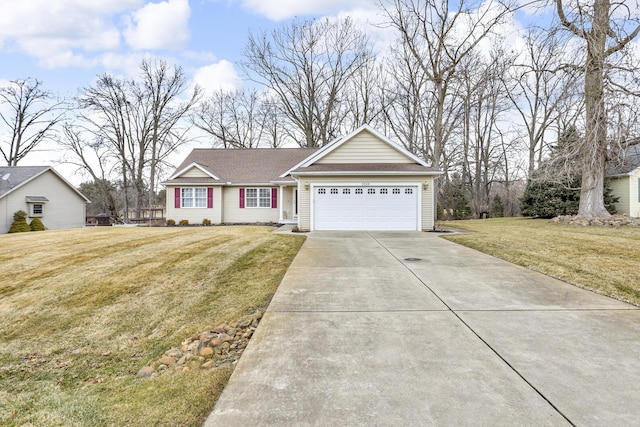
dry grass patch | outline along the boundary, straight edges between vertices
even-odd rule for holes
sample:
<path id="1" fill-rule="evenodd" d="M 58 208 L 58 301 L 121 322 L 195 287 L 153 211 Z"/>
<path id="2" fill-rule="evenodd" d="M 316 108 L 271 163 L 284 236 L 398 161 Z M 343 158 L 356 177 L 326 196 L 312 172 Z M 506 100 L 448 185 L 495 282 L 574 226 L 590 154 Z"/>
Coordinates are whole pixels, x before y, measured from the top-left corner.
<path id="1" fill-rule="evenodd" d="M 267 304 L 303 241 L 301 236 L 273 235 L 270 227 L 194 227 L 190 228 L 98 228 L 0 236 L 0 407 L 0 425 L 74 426 L 127 425 L 161 425 L 174 426 L 201 425 L 228 379 L 231 370 L 195 370 L 188 373 L 166 373 L 149 381 L 134 375 L 142 366 L 185 338 L 212 325 L 235 320 L 254 308 Z"/>
<path id="2" fill-rule="evenodd" d="M 597 290 L 607 295 L 640 305 L 640 270 L 637 263 L 640 258 L 640 228 L 630 227 L 613 228 L 607 227 L 584 227 L 568 225 L 552 224 L 547 220 L 519 218 L 455 221 L 441 224 L 443 225 L 477 232 L 469 234 L 445 236 L 450 240 L 534 270 L 540 271 L 568 282 Z"/>

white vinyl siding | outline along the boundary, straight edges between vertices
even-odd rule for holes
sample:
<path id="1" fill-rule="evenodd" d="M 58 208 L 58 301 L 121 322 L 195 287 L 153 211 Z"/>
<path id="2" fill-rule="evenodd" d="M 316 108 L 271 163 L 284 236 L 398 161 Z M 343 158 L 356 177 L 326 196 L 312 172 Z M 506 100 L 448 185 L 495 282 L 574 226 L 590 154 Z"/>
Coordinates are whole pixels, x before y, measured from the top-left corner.
<path id="1" fill-rule="evenodd" d="M 611 188 L 614 195 L 619 199 L 615 206 L 616 210 L 619 214 L 623 214 L 630 215 L 630 191 L 629 184 L 630 182 L 629 177 L 618 177 L 609 179 L 609 185 Z"/>
<path id="2" fill-rule="evenodd" d="M 180 177 L 210 177 L 210 176 L 203 172 L 203 171 L 196 167 L 193 167 L 181 174 Z"/>
<path id="3" fill-rule="evenodd" d="M 632 201 L 630 204 L 630 209 L 629 216 L 636 217 L 640 217 L 640 168 L 635 170 L 631 177 L 630 182 L 630 189 L 632 196 Z"/>
<path id="4" fill-rule="evenodd" d="M 415 163 L 415 160 L 409 159 L 402 153 L 382 142 L 374 135 L 367 131 L 363 131 L 341 145 L 316 162 L 317 164 L 332 163 Z"/>
<path id="5" fill-rule="evenodd" d="M 224 209 L 222 223 L 277 223 L 279 219 L 279 215 L 280 209 L 256 209 L 246 208 L 246 189 L 245 192 L 245 208 L 239 208 L 239 187 L 231 186 L 226 186 L 223 192 L 223 201 Z M 270 192 L 272 187 L 262 187 Z"/>

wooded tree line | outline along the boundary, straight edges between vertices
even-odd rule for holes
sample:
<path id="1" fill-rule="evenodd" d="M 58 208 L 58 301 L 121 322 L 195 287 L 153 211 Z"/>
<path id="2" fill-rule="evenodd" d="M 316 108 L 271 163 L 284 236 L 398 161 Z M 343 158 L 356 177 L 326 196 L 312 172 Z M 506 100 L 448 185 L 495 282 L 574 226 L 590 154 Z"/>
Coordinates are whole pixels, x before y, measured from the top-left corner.
<path id="1" fill-rule="evenodd" d="M 554 8 L 555 20 L 544 26 L 531 26 L 516 47 L 503 32 L 523 3 L 515 0 L 387 0 L 379 3 L 387 25 L 395 31 L 396 40 L 388 50 L 376 53 L 366 31 L 349 19 L 295 20 L 269 32 L 250 32 L 239 67 L 254 89 L 204 94 L 199 88 L 190 87 L 182 69 L 159 61 L 143 61 L 139 78 L 130 81 L 104 74 L 92 86 L 81 89 L 64 121 L 58 113 L 62 103 L 50 103 L 29 127 L 2 113 L 4 123 L 16 131 L 10 145 L 2 141 L 2 153 L 8 164 L 15 164 L 63 123 L 55 138 L 67 152 L 67 159 L 86 171 L 107 195 L 115 186 L 125 192 L 124 203 L 138 208 L 153 204 L 159 178 L 165 172 L 167 155 L 193 136 L 194 129 L 208 136 L 215 147 L 235 148 L 274 147 L 296 144 L 302 147 L 319 147 L 367 122 L 445 172 L 438 191 L 439 207 L 454 212 L 462 204 L 453 194 L 466 199 L 470 216 L 478 216 L 490 212 L 497 193 L 507 214 L 516 214 L 524 180 L 534 177 L 542 164 L 554 163 L 553 172 L 545 177 L 562 183 L 581 179 L 580 213 L 586 216 L 606 216 L 603 194 L 604 164 L 609 159 L 617 159 L 638 136 L 638 58 L 631 46 L 640 29 L 638 12 L 621 1 L 534 0 L 525 7 Z M 33 112 L 33 102 L 51 101 L 52 95 L 42 90 L 40 81 L 14 81 L 0 92 L 2 102 Z M 570 128 L 578 134 L 559 149 L 556 142 Z M 19 88 L 36 88 L 32 99 L 20 92 Z"/>

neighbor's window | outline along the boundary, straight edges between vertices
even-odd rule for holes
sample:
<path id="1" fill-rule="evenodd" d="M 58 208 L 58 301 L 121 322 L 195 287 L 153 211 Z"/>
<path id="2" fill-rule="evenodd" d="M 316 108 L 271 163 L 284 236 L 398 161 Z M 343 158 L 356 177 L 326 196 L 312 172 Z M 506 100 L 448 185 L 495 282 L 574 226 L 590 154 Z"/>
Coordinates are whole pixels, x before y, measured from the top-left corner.
<path id="1" fill-rule="evenodd" d="M 207 208 L 207 188 L 181 188 L 181 207 L 186 208 L 192 207 L 199 208 Z"/>
<path id="2" fill-rule="evenodd" d="M 271 188 L 247 188 L 245 196 L 247 208 L 271 208 Z"/>
<path id="3" fill-rule="evenodd" d="M 33 203 L 35 204 L 31 204 L 31 215 L 32 217 L 41 216 L 43 215 L 43 204 L 37 204 Z"/>

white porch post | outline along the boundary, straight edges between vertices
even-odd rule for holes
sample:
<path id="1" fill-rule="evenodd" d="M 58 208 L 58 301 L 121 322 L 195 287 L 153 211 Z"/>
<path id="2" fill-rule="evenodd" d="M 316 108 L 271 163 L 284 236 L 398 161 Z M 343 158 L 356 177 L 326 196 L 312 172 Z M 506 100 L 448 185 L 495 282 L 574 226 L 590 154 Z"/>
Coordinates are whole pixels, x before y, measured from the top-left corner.
<path id="1" fill-rule="evenodd" d="M 284 209 L 283 211 L 284 199 L 284 186 L 280 184 L 279 189 L 279 222 L 283 224 L 284 219 L 283 217 Z"/>

